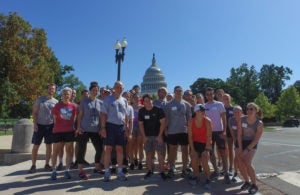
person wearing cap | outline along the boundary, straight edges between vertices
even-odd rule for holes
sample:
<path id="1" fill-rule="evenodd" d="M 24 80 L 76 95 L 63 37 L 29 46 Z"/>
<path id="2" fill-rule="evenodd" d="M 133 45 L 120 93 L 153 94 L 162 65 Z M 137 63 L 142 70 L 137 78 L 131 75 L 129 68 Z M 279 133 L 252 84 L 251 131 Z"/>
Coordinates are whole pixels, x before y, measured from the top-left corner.
<path id="1" fill-rule="evenodd" d="M 176 86 L 174 89 L 174 99 L 166 104 L 166 118 L 167 132 L 169 148 L 169 157 L 168 155 L 170 165 L 170 169 L 168 173 L 168 177 L 172 178 L 174 176 L 174 172 L 173 168 L 175 164 L 175 162 L 178 146 L 179 145 L 181 146 L 182 156 L 182 176 L 185 177 L 189 175 L 190 171 L 187 167 L 188 155 L 188 130 L 187 125 L 188 127 L 188 121 L 192 118 L 191 105 L 187 101 L 183 100 L 182 95 L 183 97 L 183 91 L 181 86 Z"/>
<path id="2" fill-rule="evenodd" d="M 214 145 L 216 145 L 219 150 L 221 155 L 224 173 L 224 179 L 226 184 L 230 184 L 231 183 L 228 172 L 228 165 L 226 151 L 226 130 L 227 124 L 226 115 L 226 111 L 223 103 L 215 100 L 214 99 L 215 94 L 214 93 L 214 89 L 210 87 L 209 86 L 206 90 L 205 94 L 207 101 L 205 105 L 206 110 L 205 112 L 207 117 L 211 119 L 212 123 L 212 150 L 210 155 L 210 159 L 212 163 L 214 170 L 214 172 L 210 175 L 213 179 L 218 177 L 219 175 L 219 171 L 216 162 L 216 158 L 215 154 Z"/>
<path id="3" fill-rule="evenodd" d="M 191 161 L 193 172 L 193 176 L 189 180 L 189 184 L 196 185 L 199 181 L 200 174 L 199 169 L 199 159 L 203 168 L 206 179 L 205 184 L 205 188 L 210 189 L 210 169 L 208 164 L 209 158 L 209 153 L 212 149 L 211 143 L 212 131 L 212 127 L 211 120 L 205 116 L 205 108 L 203 104 L 195 104 L 194 109 L 195 117 L 189 120 L 188 127 L 189 144 L 190 148 L 191 156 Z"/>

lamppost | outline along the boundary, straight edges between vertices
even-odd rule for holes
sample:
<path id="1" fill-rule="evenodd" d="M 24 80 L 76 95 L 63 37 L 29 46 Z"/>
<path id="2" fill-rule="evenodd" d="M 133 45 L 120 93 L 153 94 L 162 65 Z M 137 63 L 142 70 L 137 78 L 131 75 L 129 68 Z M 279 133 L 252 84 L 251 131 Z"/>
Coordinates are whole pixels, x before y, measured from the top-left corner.
<path id="1" fill-rule="evenodd" d="M 115 52 L 116 50 L 115 59 L 117 65 L 118 63 L 118 70 L 117 81 L 120 81 L 120 76 L 121 62 L 123 62 L 125 54 L 125 49 L 127 45 L 127 42 L 125 38 L 124 38 L 121 44 L 117 39 L 115 46 Z M 122 49 L 120 53 L 119 50 L 121 49 Z"/>

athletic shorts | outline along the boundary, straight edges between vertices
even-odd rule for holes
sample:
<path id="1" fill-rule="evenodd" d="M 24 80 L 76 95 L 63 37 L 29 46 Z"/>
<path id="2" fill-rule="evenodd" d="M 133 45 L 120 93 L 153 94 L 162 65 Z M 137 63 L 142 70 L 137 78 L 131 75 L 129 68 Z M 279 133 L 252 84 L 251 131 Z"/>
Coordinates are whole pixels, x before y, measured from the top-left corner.
<path id="1" fill-rule="evenodd" d="M 223 132 L 221 131 L 215 131 L 217 132 L 212 132 L 212 145 L 213 149 L 216 142 L 216 144 L 219 150 L 220 149 L 226 149 L 225 140 L 223 137 Z"/>
<path id="2" fill-rule="evenodd" d="M 168 144 L 175 145 L 184 145 L 184 146 L 188 145 L 188 134 L 186 133 L 179 133 L 177 134 L 168 134 Z"/>
<path id="3" fill-rule="evenodd" d="M 133 127 L 132 136 L 136 138 L 136 137 L 141 136 L 141 133 L 139 127 Z"/>
<path id="4" fill-rule="evenodd" d="M 231 131 L 230 133 L 230 128 L 227 127 L 226 130 L 226 134 L 227 138 L 232 138 Z"/>
<path id="5" fill-rule="evenodd" d="M 159 144 L 157 140 L 157 136 L 147 136 L 147 140 L 145 144 L 144 145 L 145 152 L 149 152 L 154 151 L 162 152 L 163 150 L 163 144 Z"/>
<path id="6" fill-rule="evenodd" d="M 242 149 L 245 150 L 248 146 L 249 145 L 250 145 L 253 140 L 242 140 Z M 253 148 L 253 149 L 257 149 L 257 143 Z"/>
<path id="7" fill-rule="evenodd" d="M 202 153 L 204 152 L 206 147 L 206 143 L 194 142 L 193 141 L 194 148 L 197 153 L 198 153 L 198 157 L 201 157 Z"/>
<path id="8" fill-rule="evenodd" d="M 67 132 L 57 133 L 53 133 L 52 138 L 52 143 L 65 142 L 74 142 L 75 138 L 75 132 L 73 131 L 71 132 Z"/>
<path id="9" fill-rule="evenodd" d="M 34 131 L 32 139 L 32 144 L 36 145 L 40 145 L 44 137 L 44 143 L 47 144 L 51 144 L 52 142 L 52 136 L 53 124 L 47 125 L 43 125 L 37 124 L 38 128 L 38 131 L 36 132 Z"/>
<path id="10" fill-rule="evenodd" d="M 110 123 L 107 122 L 106 125 L 106 138 L 104 138 L 104 145 L 114 146 L 118 145 L 124 147 L 126 143 L 126 138 L 125 134 L 124 125 L 117 125 Z"/>

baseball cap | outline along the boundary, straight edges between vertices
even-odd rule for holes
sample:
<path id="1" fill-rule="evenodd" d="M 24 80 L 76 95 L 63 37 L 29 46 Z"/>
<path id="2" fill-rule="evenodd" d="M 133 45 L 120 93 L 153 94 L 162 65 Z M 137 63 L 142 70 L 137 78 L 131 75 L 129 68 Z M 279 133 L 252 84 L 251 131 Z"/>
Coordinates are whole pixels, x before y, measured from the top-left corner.
<path id="1" fill-rule="evenodd" d="M 199 111 L 205 111 L 206 109 L 204 105 L 202 104 L 196 104 L 194 108 L 194 112 Z"/>

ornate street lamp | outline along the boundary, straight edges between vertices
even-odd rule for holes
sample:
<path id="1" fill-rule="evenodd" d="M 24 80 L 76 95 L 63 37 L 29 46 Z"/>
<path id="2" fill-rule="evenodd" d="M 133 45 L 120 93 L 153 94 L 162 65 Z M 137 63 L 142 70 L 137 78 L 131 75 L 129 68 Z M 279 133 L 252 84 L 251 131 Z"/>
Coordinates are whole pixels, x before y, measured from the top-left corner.
<path id="1" fill-rule="evenodd" d="M 115 46 L 115 52 L 116 50 L 115 59 L 117 65 L 118 63 L 118 70 L 117 81 L 120 81 L 120 76 L 121 62 L 125 61 L 124 60 L 125 53 L 125 49 L 127 45 L 127 42 L 125 38 L 124 38 L 121 44 L 117 39 Z M 120 53 L 119 50 L 121 49 L 122 49 Z"/>

